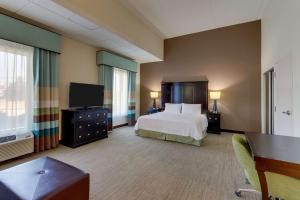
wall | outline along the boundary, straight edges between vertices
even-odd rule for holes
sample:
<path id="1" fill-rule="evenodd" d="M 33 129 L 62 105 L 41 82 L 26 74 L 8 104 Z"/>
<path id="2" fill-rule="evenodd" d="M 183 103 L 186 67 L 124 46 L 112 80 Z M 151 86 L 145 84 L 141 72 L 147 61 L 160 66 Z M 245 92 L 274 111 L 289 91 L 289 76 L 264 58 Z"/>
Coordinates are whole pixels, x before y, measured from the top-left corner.
<path id="1" fill-rule="evenodd" d="M 160 84 L 164 77 L 179 77 L 182 79 L 188 80 L 196 76 L 206 76 L 209 81 L 209 90 L 221 90 L 222 94 L 218 105 L 219 110 L 222 114 L 221 121 L 221 128 L 226 129 L 249 131 L 260 131 L 260 97 L 261 45 L 261 36 L 260 21 L 248 23 L 217 29 L 188 35 L 165 40 L 165 58 L 163 62 L 150 63 L 141 65 L 141 114 L 145 112 L 151 105 L 151 100 L 149 96 L 149 91 L 160 91 Z"/>
<path id="2" fill-rule="evenodd" d="M 99 84 L 98 73 L 98 67 L 96 64 L 96 50 L 100 50 L 93 47 L 67 37 L 63 37 L 61 47 L 61 53 L 59 57 L 59 92 L 60 108 L 63 109 L 68 108 L 68 104 L 69 100 L 68 98 L 69 94 L 69 86 L 70 82 L 74 82 L 94 84 Z M 139 82 L 140 78 L 139 73 L 139 65 L 138 67 L 137 80 L 136 91 L 137 99 L 136 112 L 139 113 L 139 96 L 140 92 L 139 87 L 140 89 Z"/>
<path id="3" fill-rule="evenodd" d="M 69 85 L 71 81 L 72 82 L 86 83 L 95 84 L 99 84 L 98 73 L 98 67 L 96 64 L 96 52 L 98 49 L 72 39 L 63 36 L 61 47 L 61 54 L 59 57 L 59 93 L 60 107 L 61 109 L 68 108 Z"/>
<path id="4" fill-rule="evenodd" d="M 98 67 L 96 64 L 96 53 L 99 49 L 94 47 L 70 38 L 66 36 L 62 36 L 61 41 L 61 53 L 59 56 L 59 103 L 60 109 L 64 109 L 68 108 L 69 97 L 69 86 L 70 82 L 80 82 L 84 83 L 97 84 L 99 83 L 98 74 Z M 43 24 L 3 9 L 0 6 L 0 13 L 4 14 L 45 29 L 55 31 L 52 27 L 48 27 Z M 136 117 L 138 117 L 140 112 L 140 66 L 138 66 L 138 72 L 136 78 Z"/>
<path id="5" fill-rule="evenodd" d="M 291 66 L 293 74 L 293 111 L 293 132 L 289 135 L 300 137 L 300 132 L 295 130 L 300 130 L 300 82 L 299 75 L 300 77 L 300 27 L 299 23 L 300 15 L 300 0 L 288 0 L 284 1 L 278 0 L 271 0 L 265 9 L 262 20 L 262 66 L 261 75 L 263 79 L 263 73 L 274 66 L 275 63 L 285 58 L 289 58 L 291 62 Z M 265 110 L 264 104 L 262 104 L 262 119 L 264 119 L 264 108 Z M 264 95 L 262 92 L 262 102 L 264 102 Z M 264 129 L 264 122 L 266 121 L 262 120 L 262 125 Z"/>
<path id="6" fill-rule="evenodd" d="M 163 38 L 145 24 L 122 4 L 118 1 L 114 0 L 71 0 L 73 1 L 65 0 L 53 0 L 57 3 L 92 21 L 94 23 L 120 36 L 125 39 L 150 53 L 158 59 L 156 60 L 163 60 Z"/>

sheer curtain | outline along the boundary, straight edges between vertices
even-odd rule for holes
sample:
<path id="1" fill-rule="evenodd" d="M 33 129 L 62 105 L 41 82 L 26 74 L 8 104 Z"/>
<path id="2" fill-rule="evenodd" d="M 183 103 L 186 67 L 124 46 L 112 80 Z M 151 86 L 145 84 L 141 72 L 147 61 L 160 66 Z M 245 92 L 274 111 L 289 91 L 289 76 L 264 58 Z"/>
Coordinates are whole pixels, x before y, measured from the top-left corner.
<path id="1" fill-rule="evenodd" d="M 113 126 L 115 126 L 127 123 L 128 101 L 128 74 L 126 70 L 119 69 L 114 67 L 113 72 L 113 107 L 112 111 L 113 119 Z"/>
<path id="2" fill-rule="evenodd" d="M 0 137 L 5 135 L 14 134 L 18 134 L 27 132 L 31 131 L 32 125 L 33 113 L 32 115 L 33 89 L 33 48 L 28 46 L 23 45 L 0 39 Z"/>

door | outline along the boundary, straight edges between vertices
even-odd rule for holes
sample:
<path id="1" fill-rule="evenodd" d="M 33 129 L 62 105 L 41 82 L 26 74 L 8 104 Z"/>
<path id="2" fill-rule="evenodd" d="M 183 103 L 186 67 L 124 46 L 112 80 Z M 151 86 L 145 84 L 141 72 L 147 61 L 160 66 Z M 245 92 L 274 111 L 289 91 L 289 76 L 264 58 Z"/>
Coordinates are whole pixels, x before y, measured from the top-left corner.
<path id="1" fill-rule="evenodd" d="M 292 78 L 292 61 L 290 56 L 283 59 L 276 63 L 274 67 L 275 75 L 274 79 L 275 93 L 275 104 L 274 127 L 274 134 L 279 135 L 285 135 L 289 136 L 293 135 L 293 111 L 292 106 L 293 100 L 292 102 L 293 97 Z"/>

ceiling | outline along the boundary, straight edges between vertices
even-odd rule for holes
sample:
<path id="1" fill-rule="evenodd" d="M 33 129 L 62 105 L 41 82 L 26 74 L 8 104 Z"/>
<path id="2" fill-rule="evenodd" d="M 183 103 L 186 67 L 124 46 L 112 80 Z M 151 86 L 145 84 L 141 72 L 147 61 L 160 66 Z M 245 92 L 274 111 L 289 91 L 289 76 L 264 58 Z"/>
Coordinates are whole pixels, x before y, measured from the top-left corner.
<path id="1" fill-rule="evenodd" d="M 170 38 L 232 25 L 261 19 L 264 8 L 269 0 L 118 0 L 153 30 L 163 38 Z M 52 28 L 62 34 L 102 49 L 107 49 L 133 59 L 141 63 L 160 61 L 158 58 L 141 48 L 131 43 L 114 33 L 107 30 L 69 10 L 51 0 L 0 0 L 0 7 L 22 16 L 24 16 Z"/>
<path id="2" fill-rule="evenodd" d="M 199 32 L 232 25 L 256 20 L 261 19 L 264 8 L 269 0 L 120 0 L 125 6 L 133 11 L 138 17 L 143 18 L 144 22 L 150 25 L 165 38 L 170 38 L 184 35 Z"/>
<path id="3" fill-rule="evenodd" d="M 22 16 L 26 17 L 53 28 L 60 33 L 99 48 L 103 49 L 107 49 L 135 60 L 140 63 L 151 62 L 160 60 L 151 54 L 111 32 L 105 29 L 69 10 L 50 0 L 0 0 L 0 7 Z"/>

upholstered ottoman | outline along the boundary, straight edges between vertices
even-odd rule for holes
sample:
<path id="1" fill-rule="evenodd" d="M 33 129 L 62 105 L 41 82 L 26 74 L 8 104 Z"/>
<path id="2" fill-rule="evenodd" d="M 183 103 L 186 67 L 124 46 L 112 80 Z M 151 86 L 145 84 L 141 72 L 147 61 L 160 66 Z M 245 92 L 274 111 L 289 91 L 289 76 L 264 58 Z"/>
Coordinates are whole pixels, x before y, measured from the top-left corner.
<path id="1" fill-rule="evenodd" d="M 47 157 L 43 157 L 8 169 L 0 171 L 0 199 L 3 200 L 89 200 L 89 174 L 86 173 L 74 167 L 57 160 Z"/>

